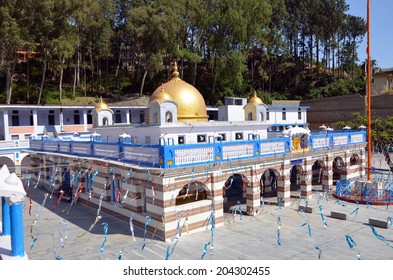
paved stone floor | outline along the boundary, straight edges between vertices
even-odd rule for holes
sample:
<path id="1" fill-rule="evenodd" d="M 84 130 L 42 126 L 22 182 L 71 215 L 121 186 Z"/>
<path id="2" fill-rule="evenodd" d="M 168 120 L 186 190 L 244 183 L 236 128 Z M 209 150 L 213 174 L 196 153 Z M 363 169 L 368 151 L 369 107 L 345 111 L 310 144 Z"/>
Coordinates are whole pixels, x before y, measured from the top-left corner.
<path id="1" fill-rule="evenodd" d="M 377 233 L 385 238 L 385 242 L 379 239 L 374 234 L 368 223 L 369 217 L 384 219 L 393 216 L 393 207 L 360 205 L 356 215 L 352 213 L 358 205 L 351 203 L 340 204 L 332 197 L 317 203 L 320 193 L 315 192 L 309 204 L 313 209 L 313 213 L 304 213 L 297 211 L 300 202 L 294 197 L 290 207 L 280 207 L 266 200 L 263 210 L 259 215 L 253 216 L 225 213 L 225 226 L 216 228 L 213 237 L 213 249 L 209 245 L 203 259 L 210 260 L 355 260 L 359 258 L 366 260 L 393 260 L 393 229 L 374 228 Z M 188 234 L 183 228 L 183 234 L 171 243 L 158 240 L 148 231 L 144 242 L 144 229 L 135 227 L 135 241 L 132 239 L 129 222 L 102 212 L 102 218 L 89 233 L 88 230 L 95 220 L 97 210 L 82 203 L 73 206 L 68 212 L 63 210 L 70 204 L 62 201 L 55 210 L 51 209 L 57 199 L 48 197 L 44 207 L 40 208 L 44 198 L 45 191 L 38 188 L 32 191 L 33 205 L 31 215 L 28 214 L 29 206 L 28 198 L 24 202 L 25 249 L 30 260 L 49 260 L 59 258 L 66 260 L 117 260 L 121 251 L 123 260 L 165 260 L 168 245 L 173 253 L 168 258 L 175 260 L 201 260 L 205 246 L 211 239 L 211 227 L 200 233 Z M 329 217 L 332 210 L 347 213 L 348 220 L 344 221 Z M 102 223 L 108 223 L 108 230 L 104 250 L 100 251 L 104 238 L 104 227 Z M 351 249 L 345 236 L 350 236 L 356 244 Z M 322 205 L 322 212 L 327 225 L 325 228 L 319 206 Z M 278 220 L 281 220 L 280 237 L 278 239 Z M 65 222 L 68 229 L 68 237 L 65 241 Z M 62 248 L 61 237 L 65 242 Z M 311 237 L 307 226 L 310 225 Z M 37 222 L 32 226 L 38 214 Z M 300 200 L 301 206 L 305 202 Z M 33 241 L 35 246 L 30 247 Z"/>

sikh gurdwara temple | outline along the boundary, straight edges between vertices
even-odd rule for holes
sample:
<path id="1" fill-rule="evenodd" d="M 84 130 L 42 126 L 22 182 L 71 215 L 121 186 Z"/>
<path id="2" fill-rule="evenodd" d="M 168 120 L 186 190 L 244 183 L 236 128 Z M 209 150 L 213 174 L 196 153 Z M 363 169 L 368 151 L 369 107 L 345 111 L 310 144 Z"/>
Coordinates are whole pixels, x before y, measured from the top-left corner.
<path id="1" fill-rule="evenodd" d="M 326 130 L 310 131 L 305 120 L 305 112 L 295 106 L 280 109 L 281 121 L 287 118 L 302 119 L 301 123 L 280 130 L 280 120 L 273 120 L 272 108 L 266 105 L 254 92 L 244 105 L 229 105 L 219 107 L 218 120 L 209 120 L 204 98 L 196 88 L 180 78 L 176 63 L 171 78 L 154 91 L 148 104 L 144 123 L 114 124 L 114 111 L 101 100 L 91 112 L 92 124 L 87 137 L 61 138 L 46 135 L 31 137 L 29 151 L 32 177 L 49 191 L 74 201 L 83 201 L 108 213 L 119 216 L 127 220 L 131 217 L 138 226 L 145 226 L 158 237 L 166 241 L 179 234 L 180 229 L 184 234 L 206 230 L 207 226 L 219 227 L 224 225 L 224 212 L 239 206 L 245 215 L 257 215 L 265 198 L 269 197 L 282 207 L 289 207 L 291 197 L 310 198 L 314 189 L 331 190 L 338 179 L 365 178 L 365 151 L 366 131 L 332 131 Z M 84 208 L 75 208 L 80 212 Z"/>

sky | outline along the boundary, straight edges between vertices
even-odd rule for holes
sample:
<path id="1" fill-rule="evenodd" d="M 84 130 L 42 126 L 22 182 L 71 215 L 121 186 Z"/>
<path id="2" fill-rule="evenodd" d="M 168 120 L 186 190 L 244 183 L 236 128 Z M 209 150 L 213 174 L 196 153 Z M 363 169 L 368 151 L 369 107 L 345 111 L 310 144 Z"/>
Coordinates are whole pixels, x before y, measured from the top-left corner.
<path id="1" fill-rule="evenodd" d="M 371 51 L 370 56 L 372 60 L 376 60 L 378 67 L 385 68 L 393 67 L 393 37 L 391 28 L 393 13 L 393 0 L 370 0 L 370 49 Z M 359 16 L 367 20 L 367 0 L 345 0 L 349 7 L 348 13 L 355 16 Z M 364 61 L 367 57 L 366 49 L 367 43 L 367 34 L 364 35 L 363 41 L 358 48 L 358 53 L 359 61 Z"/>

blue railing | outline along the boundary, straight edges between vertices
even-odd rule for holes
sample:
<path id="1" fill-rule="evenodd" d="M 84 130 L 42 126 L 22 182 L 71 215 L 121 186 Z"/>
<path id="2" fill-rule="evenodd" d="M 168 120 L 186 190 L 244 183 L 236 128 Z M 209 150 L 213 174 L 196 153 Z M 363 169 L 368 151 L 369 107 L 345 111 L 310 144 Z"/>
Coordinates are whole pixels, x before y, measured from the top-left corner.
<path id="1" fill-rule="evenodd" d="M 201 164 L 210 164 L 265 157 L 292 153 L 290 149 L 291 145 L 289 137 L 279 137 L 281 138 L 247 140 L 228 142 L 215 141 L 211 143 L 172 145 L 154 145 L 148 144 L 144 145 L 120 142 L 104 142 L 91 139 L 91 141 L 64 140 L 51 138 L 35 139 L 30 139 L 30 150 L 41 151 L 55 153 L 60 153 L 114 160 L 119 160 L 126 162 L 165 168 L 170 168 L 191 166 Z M 310 151 L 360 143 L 365 143 L 366 139 L 366 135 L 364 131 L 356 131 L 358 132 L 336 133 L 329 133 L 322 135 L 309 135 Z"/>

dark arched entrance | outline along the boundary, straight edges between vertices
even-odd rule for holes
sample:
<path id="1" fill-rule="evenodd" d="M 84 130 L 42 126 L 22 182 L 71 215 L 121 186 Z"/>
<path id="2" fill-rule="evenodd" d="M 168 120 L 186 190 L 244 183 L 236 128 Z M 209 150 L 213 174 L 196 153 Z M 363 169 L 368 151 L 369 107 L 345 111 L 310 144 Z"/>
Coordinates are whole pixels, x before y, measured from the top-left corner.
<path id="1" fill-rule="evenodd" d="M 290 175 L 290 190 L 291 192 L 296 191 L 300 191 L 301 179 L 301 175 L 303 170 L 301 166 L 299 165 L 295 165 L 291 168 Z"/>
<path id="2" fill-rule="evenodd" d="M 244 175 L 235 173 L 228 177 L 228 178 L 225 182 L 224 186 L 223 186 L 224 208 L 224 212 L 229 211 L 230 207 L 239 203 L 243 204 L 246 200 L 243 196 L 243 195 L 246 191 L 246 189 L 249 184 L 249 180 Z"/>
<path id="3" fill-rule="evenodd" d="M 344 162 L 342 158 L 341 157 L 337 157 L 333 160 L 332 164 L 333 174 L 333 184 L 335 185 L 337 180 L 339 180 L 341 179 L 342 171 L 344 167 Z"/>
<path id="4" fill-rule="evenodd" d="M 316 160 L 312 166 L 312 174 L 311 183 L 313 187 L 314 190 L 323 190 L 323 180 L 324 172 L 326 168 L 326 166 L 324 162 L 320 160 Z"/>
<path id="5" fill-rule="evenodd" d="M 272 169 L 268 169 L 263 173 L 260 179 L 261 196 L 264 197 L 277 197 L 277 184 L 279 176 L 279 174 L 277 170 Z"/>

